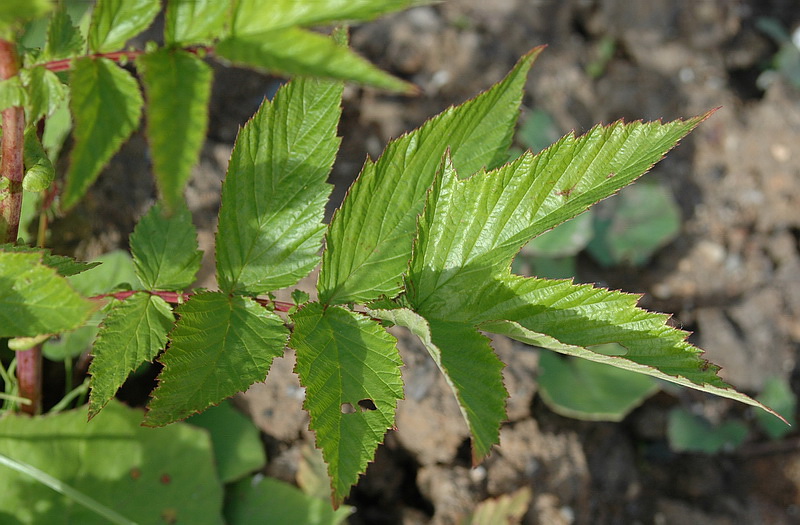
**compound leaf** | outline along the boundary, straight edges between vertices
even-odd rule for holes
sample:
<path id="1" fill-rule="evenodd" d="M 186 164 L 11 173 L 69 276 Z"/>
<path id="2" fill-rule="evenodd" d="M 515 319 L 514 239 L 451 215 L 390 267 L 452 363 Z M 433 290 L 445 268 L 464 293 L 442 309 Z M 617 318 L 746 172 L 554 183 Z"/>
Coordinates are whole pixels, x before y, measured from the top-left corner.
<path id="1" fill-rule="evenodd" d="M 246 33 L 233 35 L 222 40 L 215 46 L 215 53 L 237 64 L 252 67 L 272 73 L 292 75 L 326 77 L 359 83 L 394 91 L 411 93 L 417 90 L 414 86 L 382 71 L 349 49 L 339 45 L 330 38 L 315 32 L 294 27 L 254 33 Z"/>
<path id="2" fill-rule="evenodd" d="M 368 310 L 371 315 L 407 328 L 418 336 L 443 374 L 455 396 L 472 436 L 472 456 L 473 464 L 480 462 L 499 441 L 499 426 L 506 418 L 505 404 L 508 394 L 504 386 L 502 374 L 503 364 L 493 351 L 487 338 L 479 333 L 473 325 L 434 319 L 425 319 L 408 308 Z"/>
<path id="3" fill-rule="evenodd" d="M 160 0 L 99 0 L 94 8 L 89 28 L 88 39 L 91 51 L 98 53 L 106 53 L 116 51 L 122 48 L 128 40 L 141 32 L 149 26 L 160 10 Z"/>
<path id="4" fill-rule="evenodd" d="M 82 324 L 96 308 L 94 304 L 80 296 L 56 270 L 44 265 L 41 254 L 33 253 L 0 251 L 0 337 L 32 337 L 42 334 L 57 333 L 73 329 Z"/>
<path id="5" fill-rule="evenodd" d="M 201 263 L 202 254 L 198 249 L 197 235 L 189 210 L 184 206 L 180 207 L 169 217 L 160 205 L 156 204 L 141 218 L 129 240 L 137 275 L 143 286 L 150 290 L 178 290 L 188 287 L 194 280 Z"/>
<path id="6" fill-rule="evenodd" d="M 279 317 L 248 297 L 227 295 L 217 292 L 204 292 L 192 296 L 189 301 L 176 309 L 179 319 L 170 337 L 170 347 L 159 360 L 165 365 L 159 376 L 159 384 L 153 394 L 144 423 L 149 426 L 162 426 L 186 417 L 241 391 L 266 377 L 274 357 L 281 355 L 289 333 Z"/>
<path id="7" fill-rule="evenodd" d="M 180 50 L 163 48 L 139 57 L 137 64 L 141 72 L 147 98 L 146 114 L 147 118 L 147 134 L 153 159 L 153 169 L 163 199 L 172 210 L 183 202 L 183 189 L 191 174 L 191 169 L 198 159 L 201 147 L 205 138 L 208 121 L 208 105 L 211 89 L 212 75 L 211 68 L 194 54 Z"/>
<path id="8" fill-rule="evenodd" d="M 322 221 L 331 186 L 325 182 L 334 160 L 339 143 L 336 132 L 341 112 L 340 104 L 343 87 L 341 83 L 314 79 L 296 79 L 281 88 L 272 101 L 265 100 L 258 112 L 241 130 L 234 147 L 223 189 L 216 246 L 218 283 L 223 291 L 256 294 L 279 289 L 296 283 L 317 265 L 324 228 Z"/>
<path id="9" fill-rule="evenodd" d="M 168 333 L 172 327 L 174 320 L 170 306 L 160 297 L 144 292 L 138 293 L 115 305 L 103 322 L 98 333 L 93 349 L 93 359 L 89 368 L 91 392 L 89 402 L 89 418 L 94 417 L 114 396 L 129 374 L 144 362 L 153 360 L 159 351 L 165 348 Z"/>
<path id="10" fill-rule="evenodd" d="M 66 210 L 78 202 L 112 156 L 138 126 L 143 102 L 136 79 L 109 59 L 87 57 L 75 61 L 71 76 L 71 108 L 75 123 L 74 133 L 75 144 L 71 154 L 71 161 L 61 202 L 62 208 Z"/>
<path id="11" fill-rule="evenodd" d="M 164 37 L 167 44 L 177 44 L 185 46 L 193 44 L 208 44 L 222 34 L 231 8 L 231 0 L 168 0 L 166 8 Z M 262 11 L 271 12 L 273 8 L 264 9 L 261 3 Z"/>
<path id="12" fill-rule="evenodd" d="M 329 229 L 318 286 L 321 301 L 329 304 L 371 300 L 383 295 L 393 296 L 401 290 L 402 275 L 406 270 L 418 217 L 423 208 L 426 194 L 432 183 L 444 152 L 449 148 L 456 166 L 465 173 L 473 173 L 487 166 L 492 168 L 504 160 L 512 138 L 528 70 L 541 50 L 536 48 L 523 58 L 502 82 L 467 103 L 447 110 L 418 129 L 390 143 L 377 162 L 367 161 L 359 177 L 350 189 L 342 207 L 336 211 Z"/>
<path id="13" fill-rule="evenodd" d="M 401 360 L 395 345 L 396 341 L 381 325 L 361 314 L 336 306 L 326 308 L 318 303 L 309 303 L 292 316 L 295 326 L 289 345 L 297 351 L 296 371 L 307 393 L 304 407 L 310 414 L 310 428 L 315 432 L 317 446 L 322 450 L 331 480 L 332 496 L 335 507 L 340 504 L 374 456 L 377 445 L 383 441 L 386 430 L 393 426 L 397 401 L 404 396 L 400 371 Z"/>

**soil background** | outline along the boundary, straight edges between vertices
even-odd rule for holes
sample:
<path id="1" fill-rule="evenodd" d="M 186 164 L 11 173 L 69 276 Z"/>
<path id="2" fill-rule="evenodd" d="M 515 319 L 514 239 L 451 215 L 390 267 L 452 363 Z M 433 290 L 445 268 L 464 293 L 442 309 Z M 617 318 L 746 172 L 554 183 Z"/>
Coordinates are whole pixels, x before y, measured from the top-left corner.
<path id="1" fill-rule="evenodd" d="M 597 122 L 685 118 L 721 107 L 648 175 L 668 184 L 681 207 L 682 233 L 643 267 L 598 268 L 588 256 L 580 259 L 578 280 L 645 295 L 642 306 L 673 314 L 675 324 L 692 332 L 691 341 L 706 350 L 708 359 L 723 366 L 722 377 L 747 394 L 758 395 L 768 377 L 781 377 L 800 392 L 800 175 L 800 91 L 779 73 L 767 72 L 779 46 L 758 27 L 758 20 L 771 16 L 791 32 L 800 22 L 800 2 L 771 0 L 683 1 L 668 0 L 452 0 L 414 9 L 352 29 L 352 46 L 379 66 L 420 86 L 422 95 L 410 98 L 348 86 L 340 132 L 344 142 L 331 179 L 338 203 L 368 155 L 377 158 L 386 142 L 453 104 L 461 103 L 501 79 L 521 55 L 537 45 L 547 45 L 530 74 L 524 107 L 542 109 L 552 116 L 560 134 L 586 131 Z M 400 403 L 396 431 L 390 431 L 374 462 L 351 494 L 352 524 L 457 524 L 479 501 L 529 487 L 533 496 L 524 524 L 800 524 L 800 443 L 796 430 L 780 440 L 770 440 L 753 424 L 746 443 L 737 449 L 714 455 L 675 453 L 665 438 L 667 413 L 678 405 L 718 422 L 734 416 L 752 424 L 751 409 L 686 389 L 657 393 L 620 423 L 584 422 L 557 416 L 536 395 L 537 354 L 526 346 L 497 337 L 494 348 L 506 363 L 509 420 L 501 429 L 501 444 L 480 467 L 470 468 L 468 432 L 450 391 L 425 351 L 408 333 L 397 331 L 405 364 L 406 400 Z M 68 250 L 86 258 L 124 244 L 137 219 L 152 202 L 156 192 L 141 160 L 146 159 L 144 138 L 136 135 L 112 163 L 80 208 L 53 226 Z M 237 130 L 281 80 L 217 64 L 208 143 L 187 193 L 204 249 L 211 254 L 219 190 Z M 294 482 L 301 444 L 314 440 L 301 407 L 303 392 L 292 373 L 292 354 L 275 361 L 267 382 L 256 385 L 236 400 L 262 430 L 270 461 L 265 473 Z M 586 72 L 609 40 L 615 51 L 597 77 Z M 199 285 L 214 287 L 212 260 L 207 257 Z M 119 177 L 131 175 L 134 183 L 118 184 Z M 302 286 L 313 291 L 313 275 Z"/>

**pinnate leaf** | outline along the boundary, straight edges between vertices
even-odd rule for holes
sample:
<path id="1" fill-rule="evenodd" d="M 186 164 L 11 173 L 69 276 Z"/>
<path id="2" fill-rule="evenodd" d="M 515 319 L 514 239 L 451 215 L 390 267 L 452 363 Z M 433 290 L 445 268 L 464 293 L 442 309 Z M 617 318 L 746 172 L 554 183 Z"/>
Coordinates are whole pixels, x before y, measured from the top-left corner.
<path id="1" fill-rule="evenodd" d="M 126 71 L 107 59 L 86 57 L 75 61 L 71 76 L 71 108 L 75 123 L 75 144 L 71 154 L 71 162 L 61 203 L 63 209 L 68 209 L 78 202 L 112 156 L 138 126 L 143 102 L 136 80 Z"/>
<path id="2" fill-rule="evenodd" d="M 161 7 L 159 0 L 99 0 L 93 9 L 88 38 L 90 49 L 96 53 L 106 53 L 116 51 L 122 48 L 128 40 L 141 32 L 148 27 L 159 12 Z"/>
<path id="3" fill-rule="evenodd" d="M 399 368 L 401 363 L 395 344 L 396 340 L 376 322 L 363 315 L 337 306 L 325 308 L 320 303 L 310 303 L 291 316 L 295 326 L 289 345 L 297 351 L 296 371 L 307 393 L 304 407 L 310 414 L 310 428 L 316 433 L 316 444 L 322 450 L 331 480 L 333 503 L 338 506 L 371 460 L 387 429 L 393 427 L 397 401 L 403 397 L 402 381 Z"/>
<path id="4" fill-rule="evenodd" d="M 184 51 L 163 48 L 141 56 L 137 61 L 147 96 L 147 134 L 153 159 L 153 169 L 162 196 L 169 208 L 174 209 L 183 202 L 183 189 L 191 174 L 191 169 L 198 159 L 201 147 L 205 138 L 208 121 L 208 103 L 210 98 L 212 75 L 211 68 L 194 54 Z"/>
<path id="5" fill-rule="evenodd" d="M 236 34 L 219 41 L 215 48 L 215 53 L 237 64 L 252 67 L 272 73 L 292 75 L 325 77 L 359 83 L 393 91 L 410 93 L 415 91 L 414 86 L 380 70 L 369 62 L 345 47 L 339 45 L 330 38 L 315 32 L 294 27 L 252 33 Z"/>
<path id="6" fill-rule="evenodd" d="M 154 392 L 144 423 L 150 426 L 162 426 L 186 417 L 241 391 L 266 377 L 274 357 L 282 355 L 289 332 L 279 317 L 248 297 L 227 295 L 217 292 L 204 292 L 192 296 L 189 301 L 176 309 L 179 319 L 170 337 L 170 347 L 159 360 L 165 365 L 159 376 L 159 384 Z"/>
<path id="7" fill-rule="evenodd" d="M 189 211 L 184 205 L 168 216 L 162 206 L 157 204 L 153 206 L 137 225 L 129 240 L 137 275 L 143 286 L 150 290 L 178 290 L 188 287 L 194 280 L 201 263 L 202 254 L 198 249 L 197 234 Z"/>
<path id="8" fill-rule="evenodd" d="M 41 334 L 56 333 L 74 329 L 83 323 L 96 308 L 94 304 L 80 296 L 56 270 L 42 264 L 42 254 L 33 253 L 0 251 L 0 337 L 33 337 Z"/>
<path id="9" fill-rule="evenodd" d="M 292 285 L 309 273 L 318 262 L 324 227 L 322 222 L 325 206 L 332 187 L 325 182 L 332 165 L 340 142 L 336 132 L 341 111 L 340 103 L 343 87 L 341 83 L 314 79 L 296 79 L 280 89 L 272 101 L 265 100 L 258 112 L 242 129 L 235 144 L 223 189 L 216 246 L 218 283 L 223 291 L 258 294 Z"/>
<path id="10" fill-rule="evenodd" d="M 207 44 L 211 42 L 222 34 L 231 8 L 231 0 L 168 0 L 165 18 L 165 41 L 169 44 L 179 44 L 184 46 L 192 44 Z M 272 4 L 269 9 L 264 9 L 261 3 L 262 11 L 268 12 L 272 11 Z"/>
<path id="11" fill-rule="evenodd" d="M 165 348 L 168 333 L 172 327 L 174 321 L 170 306 L 161 298 L 145 292 L 140 292 L 115 305 L 104 321 L 98 333 L 93 349 L 93 359 L 89 368 L 91 392 L 89 402 L 89 418 L 94 417 L 114 396 L 129 374 L 144 362 L 153 360 L 159 351 Z"/>
<path id="12" fill-rule="evenodd" d="M 504 386 L 502 374 L 503 364 L 493 351 L 487 338 L 479 333 L 473 325 L 434 319 L 426 320 L 408 308 L 368 310 L 371 315 L 407 328 L 419 338 L 443 374 L 455 396 L 472 436 L 472 454 L 473 464 L 477 464 L 491 451 L 491 447 L 499 442 L 499 426 L 506 418 L 505 404 L 508 393 Z"/>
<path id="13" fill-rule="evenodd" d="M 449 148 L 456 166 L 466 174 L 473 173 L 485 167 L 493 167 L 504 160 L 513 135 L 527 73 L 541 50 L 537 48 L 524 57 L 502 82 L 467 103 L 447 110 L 418 129 L 390 143 L 377 162 L 367 161 L 358 179 L 350 189 L 342 207 L 335 213 L 329 229 L 318 287 L 321 300 L 326 303 L 339 303 L 374 300 L 381 295 L 393 296 L 401 290 L 402 276 L 407 267 L 418 216 L 423 209 L 426 194 L 432 183 L 445 151 Z"/>

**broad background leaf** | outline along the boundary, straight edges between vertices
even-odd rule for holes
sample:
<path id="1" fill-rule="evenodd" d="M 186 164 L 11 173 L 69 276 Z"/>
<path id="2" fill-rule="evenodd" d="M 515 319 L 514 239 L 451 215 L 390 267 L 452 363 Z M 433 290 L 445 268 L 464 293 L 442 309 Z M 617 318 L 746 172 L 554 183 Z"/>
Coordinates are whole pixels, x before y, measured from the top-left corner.
<path id="1" fill-rule="evenodd" d="M 170 337 L 170 347 L 159 360 L 164 364 L 157 387 L 153 394 L 144 423 L 150 426 L 160 426 L 185 418 L 245 389 L 256 381 L 264 380 L 274 357 L 282 355 L 289 332 L 279 317 L 248 297 L 226 295 L 216 292 L 204 292 L 192 296 L 189 301 L 176 309 L 179 319 Z"/>
<path id="2" fill-rule="evenodd" d="M 19 252 L 13 253 L 0 251 L 0 337 L 31 337 L 42 334 L 63 332 L 77 327 L 84 322 L 95 309 L 96 305 L 80 296 L 69 284 L 66 279 L 58 275 L 54 269 L 44 265 L 40 254 Z"/>
<path id="3" fill-rule="evenodd" d="M 144 287 L 149 290 L 181 290 L 187 287 L 193 282 L 201 264 L 202 253 L 198 249 L 197 235 L 189 210 L 182 204 L 168 217 L 161 205 L 156 204 L 142 217 L 129 238 L 130 246 L 137 274 Z"/>
<path id="4" fill-rule="evenodd" d="M 46 14 L 52 7 L 52 3 L 48 0 L 3 0 L 0 4 L 0 38 L 8 39 L 13 36 L 12 30 L 14 26 L 22 22 L 40 17 Z"/>
<path id="5" fill-rule="evenodd" d="M 153 160 L 153 168 L 162 197 L 170 209 L 174 209 L 183 203 L 183 190 L 191 174 L 191 169 L 197 162 L 202 144 L 205 138 L 208 121 L 208 104 L 211 92 L 212 72 L 210 67 L 194 54 L 184 51 L 163 48 L 141 56 L 137 60 L 147 98 L 146 112 L 147 120 L 147 135 Z"/>
<path id="6" fill-rule="evenodd" d="M 75 144 L 71 154 L 71 161 L 61 202 L 62 209 L 68 209 L 78 202 L 112 156 L 138 126 L 143 102 L 138 84 L 130 74 L 110 60 L 103 58 L 84 58 L 74 61 L 71 76 L 71 108 L 75 123 Z"/>
<path id="7" fill-rule="evenodd" d="M 417 217 L 423 208 L 426 193 L 434 179 L 443 154 L 449 147 L 455 163 L 465 174 L 473 173 L 484 167 L 493 167 L 504 160 L 513 135 L 527 73 L 541 49 L 537 48 L 524 57 L 502 82 L 465 104 L 448 110 L 427 122 L 422 127 L 391 142 L 376 163 L 368 160 L 341 207 L 335 213 L 329 228 L 318 287 L 321 301 L 329 304 L 373 300 L 384 294 L 390 296 L 398 293 L 411 251 Z"/>
<path id="8" fill-rule="evenodd" d="M 337 306 L 325 308 L 320 303 L 309 303 L 292 316 L 295 326 L 289 345 L 297 351 L 297 363 L 295 368 L 306 391 L 304 407 L 310 414 L 310 428 L 315 432 L 317 446 L 322 450 L 331 480 L 332 498 L 335 506 L 339 505 L 372 459 L 378 444 L 382 442 L 386 431 L 393 426 L 397 402 L 404 396 L 400 371 L 401 361 L 395 345 L 396 341 L 381 325 L 361 314 Z M 375 410 L 366 408 L 358 403 L 370 399 Z M 343 413 L 347 406 L 353 413 Z"/>
<path id="9" fill-rule="evenodd" d="M 312 270 L 318 263 L 324 227 L 322 221 L 331 186 L 325 182 L 332 166 L 340 141 L 336 134 L 341 111 L 342 83 L 312 79 L 297 79 L 280 88 L 272 102 L 265 100 L 257 113 L 241 130 L 235 144 L 223 189 L 216 248 L 218 281 L 221 289 L 227 292 L 242 292 L 255 295 L 293 285 Z"/>
<path id="10" fill-rule="evenodd" d="M 192 44 L 208 44 L 221 35 L 232 9 L 231 0 L 168 0 L 165 18 L 164 38 L 167 44 L 178 44 L 186 46 Z M 271 11 L 273 7 L 264 10 L 262 5 L 262 11 Z"/>
<path id="11" fill-rule="evenodd" d="M 91 391 L 89 401 L 89 419 L 93 418 L 107 404 L 127 378 L 129 374 L 146 361 L 152 361 L 166 345 L 168 333 L 171 329 L 174 321 L 171 308 L 163 299 L 142 291 L 114 305 L 99 329 L 92 353 L 93 357 L 89 368 Z"/>
<path id="12" fill-rule="evenodd" d="M 205 525 L 222 525 L 222 486 L 216 479 L 210 441 L 205 431 L 180 423 L 160 430 L 140 427 L 142 413 L 113 401 L 96 419 L 88 423 L 83 409 L 47 416 L 32 418 L 10 414 L 0 420 L 0 453 L 34 466 L 138 523 L 164 523 L 164 516 L 174 516 L 178 523 Z M 0 508 L 14 511 L 15 523 L 35 525 L 45 523 L 105 524 L 109 521 L 29 478 L 0 466 Z"/>
<path id="13" fill-rule="evenodd" d="M 122 48 L 128 40 L 141 32 L 149 26 L 161 9 L 160 0 L 98 0 L 92 13 L 91 23 L 89 30 L 88 40 L 91 51 L 98 53 L 106 53 L 116 51 Z"/>

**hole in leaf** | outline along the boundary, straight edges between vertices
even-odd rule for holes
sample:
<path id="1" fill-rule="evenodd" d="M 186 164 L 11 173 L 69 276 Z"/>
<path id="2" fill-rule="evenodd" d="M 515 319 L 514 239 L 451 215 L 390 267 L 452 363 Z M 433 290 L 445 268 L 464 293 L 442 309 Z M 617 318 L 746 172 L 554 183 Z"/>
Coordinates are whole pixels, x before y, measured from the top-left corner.
<path id="1" fill-rule="evenodd" d="M 362 412 L 367 411 L 372 411 L 377 410 L 377 407 L 372 399 L 366 398 L 368 399 L 363 399 L 357 402 Z"/>
<path id="2" fill-rule="evenodd" d="M 351 403 L 342 403 L 341 406 L 341 413 L 344 414 L 348 414 L 355 413 L 355 409 Z"/>

